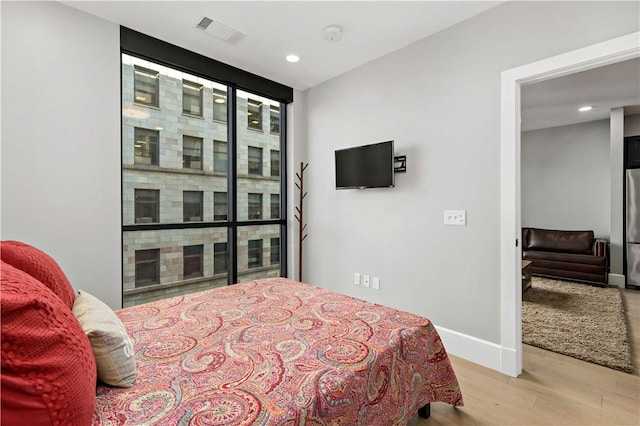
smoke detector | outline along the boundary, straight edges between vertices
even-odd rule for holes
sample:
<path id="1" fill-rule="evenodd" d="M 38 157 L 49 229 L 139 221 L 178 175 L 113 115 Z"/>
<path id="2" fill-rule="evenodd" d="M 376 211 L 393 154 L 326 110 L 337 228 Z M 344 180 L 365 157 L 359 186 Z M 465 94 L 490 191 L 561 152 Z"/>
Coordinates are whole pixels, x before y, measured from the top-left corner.
<path id="1" fill-rule="evenodd" d="M 336 25 L 329 25 L 331 26 L 327 26 L 324 30 L 324 39 L 330 42 L 336 42 L 340 40 L 342 36 L 342 29 L 340 26 Z"/>

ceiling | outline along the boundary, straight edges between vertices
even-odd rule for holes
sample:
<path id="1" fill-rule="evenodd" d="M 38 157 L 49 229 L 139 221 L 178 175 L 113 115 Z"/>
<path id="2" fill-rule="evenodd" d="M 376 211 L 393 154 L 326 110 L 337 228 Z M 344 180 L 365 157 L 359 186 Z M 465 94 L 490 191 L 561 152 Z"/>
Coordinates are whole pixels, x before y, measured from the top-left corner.
<path id="1" fill-rule="evenodd" d="M 61 1 L 67 5 L 261 76 L 300 90 L 305 90 L 501 4 L 505 1 L 326 1 Z M 640 105 L 640 58 L 524 86 L 522 90 L 522 131 L 551 127 L 607 118 L 611 108 L 629 105 Z M 214 37 L 196 27 L 204 16 L 247 35 L 234 45 Z M 325 41 L 324 28 L 335 24 L 342 28 L 342 38 L 336 42 Z M 293 53 L 301 57 L 298 63 L 289 63 L 284 58 Z M 583 113 L 576 111 L 582 105 L 594 105 L 593 110 Z"/>
<path id="2" fill-rule="evenodd" d="M 233 1 L 62 1 L 67 5 L 135 30 L 297 89 L 304 90 L 474 16 L 500 4 L 505 1 Z M 236 46 L 215 38 L 195 27 L 205 16 L 247 34 Z M 324 28 L 336 24 L 343 29 L 341 41 L 331 42 L 324 40 Z M 301 58 L 298 63 L 288 63 L 284 58 L 293 52 Z"/>
<path id="3" fill-rule="evenodd" d="M 521 97 L 521 130 L 525 131 L 591 121 L 609 118 L 611 108 L 640 105 L 640 57 L 581 72 L 528 85 L 522 86 Z M 630 114 L 638 113 L 638 108 L 625 108 L 625 113 Z M 584 106 L 593 106 L 590 111 L 581 112 L 577 110 Z"/>

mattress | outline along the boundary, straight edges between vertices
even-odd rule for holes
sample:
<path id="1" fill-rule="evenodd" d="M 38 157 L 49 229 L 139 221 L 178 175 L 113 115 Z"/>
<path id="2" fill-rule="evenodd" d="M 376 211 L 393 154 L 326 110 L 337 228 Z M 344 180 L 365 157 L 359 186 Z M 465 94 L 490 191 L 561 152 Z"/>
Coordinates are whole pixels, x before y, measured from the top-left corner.
<path id="1" fill-rule="evenodd" d="M 426 318 L 284 278 L 271 278 L 227 286 L 123 309 L 117 312 L 133 342 L 138 374 L 134 386 L 126 389 L 98 385 L 94 424 L 99 425 L 403 425 L 425 404 L 437 401 L 459 406 L 463 403 L 459 385 L 440 338 L 432 323 Z"/>

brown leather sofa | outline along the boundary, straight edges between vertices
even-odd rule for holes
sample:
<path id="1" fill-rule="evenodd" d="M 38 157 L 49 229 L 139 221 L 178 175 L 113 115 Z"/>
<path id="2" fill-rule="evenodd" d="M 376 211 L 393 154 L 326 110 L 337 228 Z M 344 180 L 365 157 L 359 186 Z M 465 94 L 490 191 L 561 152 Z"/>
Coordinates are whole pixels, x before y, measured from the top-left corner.
<path id="1" fill-rule="evenodd" d="M 546 276 L 556 278 L 573 280 L 592 284 L 605 285 L 607 281 L 609 265 L 608 254 L 608 241 L 601 239 L 595 239 L 593 231 L 573 231 L 553 230 L 534 228 L 522 228 L 522 239 L 523 259 L 533 262 L 532 269 L 533 275 Z"/>

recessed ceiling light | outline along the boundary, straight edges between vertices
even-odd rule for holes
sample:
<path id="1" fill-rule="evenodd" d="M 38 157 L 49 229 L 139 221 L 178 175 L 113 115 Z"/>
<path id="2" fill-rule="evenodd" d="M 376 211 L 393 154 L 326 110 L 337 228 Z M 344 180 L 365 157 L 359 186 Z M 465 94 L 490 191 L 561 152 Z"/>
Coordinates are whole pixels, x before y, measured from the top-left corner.
<path id="1" fill-rule="evenodd" d="M 584 106 L 580 108 L 579 109 L 580 112 L 584 112 L 589 111 L 593 109 L 593 106 Z"/>
<path id="2" fill-rule="evenodd" d="M 287 61 L 293 63 L 298 62 L 300 58 L 296 55 L 292 54 L 288 55 L 287 54 L 286 59 Z"/>

